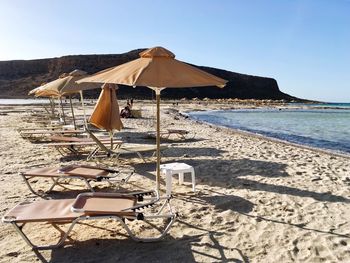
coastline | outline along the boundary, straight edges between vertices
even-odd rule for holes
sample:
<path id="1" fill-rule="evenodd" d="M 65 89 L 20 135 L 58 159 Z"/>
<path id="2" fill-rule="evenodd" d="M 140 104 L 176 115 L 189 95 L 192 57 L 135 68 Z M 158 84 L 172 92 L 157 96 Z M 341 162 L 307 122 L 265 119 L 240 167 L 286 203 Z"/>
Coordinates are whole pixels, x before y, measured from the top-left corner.
<path id="1" fill-rule="evenodd" d="M 179 114 L 188 110 L 221 107 L 225 106 L 212 104 L 208 105 L 192 103 L 174 105 L 165 101 L 161 106 L 161 129 L 185 129 L 195 134 L 194 138 L 183 141 L 175 139 L 162 141 L 170 147 L 164 153 L 161 163 L 184 162 L 194 167 L 196 174 L 196 192 L 192 193 L 189 177 L 185 175 L 185 185 L 179 185 L 177 176 L 173 177 L 173 205 L 179 214 L 178 220 L 173 226 L 165 240 L 152 244 L 135 243 L 127 238 L 119 225 L 107 220 L 98 224 L 98 229 L 84 225 L 78 226 L 72 235 L 75 242 L 60 249 L 49 251 L 40 251 L 41 256 L 52 262 L 72 262 L 103 261 L 110 258 L 112 262 L 128 258 L 128 262 L 139 262 L 145 258 L 155 262 L 163 262 L 170 258 L 175 262 L 239 261 L 244 262 L 284 262 L 307 261 L 313 262 L 336 261 L 349 261 L 350 227 L 348 220 L 350 213 L 349 205 L 350 199 L 349 157 L 316 151 L 288 143 L 274 141 L 260 136 L 200 122 L 185 117 Z M 23 122 L 22 117 L 37 106 L 12 106 L 13 111 L 5 115 L 0 115 L 0 134 L 4 141 L 0 146 L 0 192 L 0 209 L 2 215 L 20 201 L 41 199 L 31 194 L 17 173 L 31 168 L 76 163 L 89 163 L 83 159 L 72 159 L 62 158 L 57 151 L 22 139 L 15 130 L 21 127 L 35 127 L 33 123 Z M 154 144 L 154 140 L 145 138 L 145 132 L 154 129 L 155 106 L 150 102 L 135 101 L 135 108 L 142 109 L 143 119 L 122 119 L 126 129 L 116 134 L 128 142 Z M 32 262 L 36 256 L 9 225 L 1 224 L 0 239 L 0 262 Z M 127 190 L 143 189 L 148 190 L 154 188 L 154 158 L 143 164 L 136 156 L 131 156 L 121 162 L 122 165 L 131 165 L 137 172 L 123 188 Z M 45 227 L 39 228 L 28 228 L 29 233 L 37 240 L 53 241 L 52 232 Z M 49 197 L 53 199 L 74 197 L 78 191 L 63 191 L 59 188 Z M 135 232 L 139 235 L 143 228 L 135 222 Z M 107 186 L 98 186 L 98 191 L 111 191 Z M 48 183 L 37 181 L 36 187 L 45 187 Z M 77 115 L 82 113 L 81 107 L 76 103 Z M 116 168 L 120 164 L 102 160 Z M 161 183 L 161 191 L 165 190 L 164 177 Z M 88 105 L 88 114 L 94 106 Z M 126 101 L 120 101 L 121 108 Z"/>
<path id="2" fill-rule="evenodd" d="M 210 126 L 214 126 L 226 131 L 235 133 L 256 138 L 283 144 L 289 145 L 306 149 L 311 150 L 317 152 L 333 155 L 346 158 L 350 158 L 350 153 L 346 153 L 344 152 L 327 149 L 316 147 L 311 146 L 299 143 L 290 142 L 285 140 L 280 139 L 252 132 L 231 127 L 227 127 L 222 125 L 214 124 L 213 124 L 209 122 L 198 120 L 192 118 L 185 113 L 180 113 L 197 122 L 200 123 Z"/>
<path id="3" fill-rule="evenodd" d="M 337 149 L 333 147 L 327 148 L 326 146 L 314 144 L 313 140 L 317 140 L 317 137 L 314 139 L 309 139 L 309 142 L 304 142 L 297 139 L 280 138 L 280 134 L 277 133 L 273 135 L 274 129 L 262 132 L 253 129 L 248 126 L 235 127 L 231 125 L 220 124 L 220 122 L 215 121 L 211 122 L 200 118 L 200 115 L 196 117 L 196 112 L 207 112 L 211 118 L 222 113 L 236 112 L 241 113 L 259 112 L 263 113 L 276 112 L 298 112 L 309 112 L 316 113 L 320 110 L 327 110 L 324 112 L 338 112 L 335 110 L 341 110 L 345 112 L 350 110 L 350 103 L 336 103 L 324 104 L 329 106 L 321 107 L 319 106 L 315 107 L 308 104 L 293 103 L 287 104 L 282 103 L 274 104 L 275 103 L 269 104 L 264 103 L 257 107 L 255 104 L 244 104 L 220 106 L 213 104 L 214 106 L 197 107 L 193 109 L 187 109 L 179 114 L 181 115 L 202 123 L 219 127 L 223 129 L 229 129 L 252 136 L 263 138 L 277 142 L 294 145 L 295 146 L 336 155 L 346 157 L 350 157 L 350 153 L 342 149 L 342 145 Z M 338 104 L 344 104 L 342 108 L 332 106 Z M 310 136 L 310 134 L 305 134 L 305 136 Z M 298 130 L 293 131 L 298 133 Z M 318 139 L 323 139 L 321 136 Z M 194 115 L 190 114 L 194 112 Z"/>

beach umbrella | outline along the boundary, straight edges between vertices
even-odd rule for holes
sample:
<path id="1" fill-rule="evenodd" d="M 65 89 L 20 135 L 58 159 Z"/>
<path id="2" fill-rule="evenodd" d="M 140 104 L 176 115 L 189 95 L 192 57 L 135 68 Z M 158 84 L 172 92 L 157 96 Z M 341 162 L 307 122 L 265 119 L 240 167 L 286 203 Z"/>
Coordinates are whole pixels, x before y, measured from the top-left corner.
<path id="1" fill-rule="evenodd" d="M 175 88 L 213 86 L 224 87 L 227 81 L 210 74 L 190 65 L 175 59 L 175 55 L 168 50 L 162 47 L 155 47 L 146 50 L 140 53 L 140 58 L 118 66 L 104 70 L 86 78 L 79 80 L 78 83 L 92 82 L 122 84 L 132 86 L 146 86 L 155 91 L 156 95 L 157 113 L 157 129 L 156 133 L 157 155 L 156 178 L 156 190 L 159 191 L 160 181 L 160 95 L 161 91 L 167 87 Z"/>
<path id="2" fill-rule="evenodd" d="M 115 93 L 116 88 L 114 84 L 105 84 L 102 86 L 102 90 L 99 97 L 89 121 L 91 124 L 101 129 L 105 129 L 109 132 L 111 139 L 111 148 L 113 148 L 113 133 L 115 129 L 120 131 L 123 127 L 123 125 L 120 118 L 118 100 L 117 102 L 116 91 Z"/>
<path id="3" fill-rule="evenodd" d="M 55 80 L 45 84 L 29 92 L 29 94 L 33 94 L 33 92 L 36 96 L 47 97 L 59 97 L 75 93 L 78 93 L 83 90 L 93 89 L 99 87 L 95 84 L 89 83 L 80 84 L 76 83 L 76 81 L 89 75 L 84 71 L 77 69 L 69 73 L 65 73 L 61 74 L 59 78 Z"/>
<path id="4" fill-rule="evenodd" d="M 77 69 L 69 73 L 64 73 L 57 79 L 30 91 L 28 95 L 33 94 L 38 97 L 55 97 L 60 98 L 63 96 L 69 96 L 70 103 L 74 124 L 76 127 L 75 122 L 74 111 L 72 105 L 71 95 L 75 93 L 80 93 L 84 115 L 84 122 L 86 119 L 86 115 L 84 102 L 83 97 L 83 91 L 86 90 L 98 88 L 100 85 L 92 83 L 85 83 L 79 84 L 75 81 L 88 76 L 86 72 L 81 70 Z"/>
<path id="5" fill-rule="evenodd" d="M 55 110 L 55 105 L 54 98 L 52 97 L 48 97 L 52 116 L 56 115 L 54 114 Z M 36 93 L 36 92 L 40 91 L 40 90 L 44 84 L 45 84 L 47 83 L 43 83 L 41 86 L 33 89 L 28 92 L 28 95 L 35 95 Z M 49 112 L 46 108 L 44 105 L 45 110 L 48 112 Z"/>

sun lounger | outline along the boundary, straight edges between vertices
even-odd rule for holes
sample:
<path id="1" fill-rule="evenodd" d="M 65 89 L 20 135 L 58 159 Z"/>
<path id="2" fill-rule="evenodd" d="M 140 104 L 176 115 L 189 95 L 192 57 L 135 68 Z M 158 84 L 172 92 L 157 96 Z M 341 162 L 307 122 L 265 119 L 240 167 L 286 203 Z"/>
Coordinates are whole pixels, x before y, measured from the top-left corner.
<path id="1" fill-rule="evenodd" d="M 62 130 L 63 123 L 61 126 L 61 124 L 58 126 L 51 126 L 39 127 L 25 128 L 21 128 L 17 129 L 18 132 L 22 132 L 27 131 L 25 132 L 32 131 L 37 131 L 37 130 L 41 131 L 45 129 L 46 130 Z"/>
<path id="2" fill-rule="evenodd" d="M 63 136 L 54 135 L 48 137 L 51 141 L 58 142 L 93 142 L 93 140 L 91 138 L 87 137 L 81 137 Z M 102 137 L 98 137 L 98 139 L 104 142 L 106 142 L 104 141 L 110 142 L 110 139 L 111 140 L 109 136 L 106 136 Z"/>
<path id="3" fill-rule="evenodd" d="M 189 131 L 181 129 L 167 129 L 167 131 L 161 131 L 160 134 L 161 138 L 164 139 L 168 139 L 171 137 L 175 136 L 175 137 L 183 140 L 190 139 L 194 137 L 194 133 L 192 136 Z M 156 133 L 154 132 L 148 132 L 147 135 L 147 137 L 152 138 L 156 138 Z"/>
<path id="4" fill-rule="evenodd" d="M 47 136 L 50 135 L 71 135 L 76 134 L 76 135 L 85 133 L 85 131 L 83 130 L 53 130 L 41 129 L 43 130 L 27 131 L 21 131 L 19 132 L 22 138 L 33 140 L 39 140 L 44 138 L 47 139 Z"/>
<path id="5" fill-rule="evenodd" d="M 87 133 L 89 134 L 90 138 L 94 140 L 98 146 L 91 152 L 87 158 L 87 160 L 89 160 L 95 157 L 99 150 L 101 150 L 106 153 L 109 157 L 118 159 L 122 154 L 133 154 L 131 153 L 137 154 L 137 156 L 145 162 L 147 162 L 141 153 L 148 152 L 153 152 L 153 153 L 152 157 L 155 153 L 156 151 L 156 145 L 146 145 L 138 144 L 140 145 L 135 144 L 131 145 L 122 144 L 119 148 L 115 149 L 111 149 L 109 148 L 101 141 L 87 128 L 85 128 Z M 167 149 L 168 147 L 164 145 L 160 147 L 160 151 L 161 150 Z"/>
<path id="6" fill-rule="evenodd" d="M 1 220 L 5 223 L 11 223 L 28 245 L 35 249 L 50 249 L 62 246 L 75 225 L 80 222 L 86 220 L 113 219 L 117 221 L 122 225 L 133 240 L 141 242 L 150 242 L 157 241 L 164 237 L 177 217 L 170 204 L 170 199 L 155 197 L 147 198 L 147 196 L 154 196 L 154 192 L 149 192 L 137 192 L 125 194 L 109 193 L 86 193 L 78 195 L 76 199 L 50 200 L 44 200 L 32 202 L 24 202 L 19 204 L 9 211 Z M 57 243 L 53 245 L 35 245 L 31 239 L 24 232 L 24 226 L 30 223 L 48 223 L 61 233 L 61 237 Z M 161 233 L 157 237 L 137 237 L 127 225 L 129 220 L 141 220 L 148 221 L 154 219 L 168 219 L 165 227 L 163 231 L 159 230 L 158 226 L 154 227 Z M 65 233 L 58 225 L 71 224 Z M 165 214 L 163 211 L 166 207 L 168 211 Z M 151 206 L 151 210 L 146 208 Z M 148 214 L 148 210 L 153 213 Z M 31 229 L 33 229 L 33 224 L 31 224 Z M 154 226 L 153 223 L 148 225 Z"/>
<path id="7" fill-rule="evenodd" d="M 143 144 L 138 145 L 134 144 L 133 145 L 121 144 L 123 145 L 119 148 L 112 150 L 108 149 L 106 145 L 104 145 L 104 149 L 100 147 L 96 150 L 102 149 L 105 153 L 106 152 L 109 157 L 119 159 L 120 155 L 127 154 L 135 154 L 144 162 L 146 162 L 146 160 L 142 154 L 143 153 L 149 152 L 153 152 L 152 156 L 155 156 L 154 155 L 156 151 L 156 146 L 152 145 L 141 145 Z M 94 151 L 91 153 L 87 159 L 88 160 L 92 159 L 96 154 L 98 152 Z M 168 147 L 169 146 L 162 145 L 160 148 L 161 151 L 167 149 Z"/>
<path id="8" fill-rule="evenodd" d="M 68 138 L 66 142 L 55 142 L 51 143 L 41 144 L 41 146 L 48 147 L 55 147 L 56 150 L 63 156 L 70 154 L 80 155 L 90 148 L 88 152 L 92 152 L 91 151 L 91 147 L 96 148 L 96 142 L 95 142 L 89 138 L 67 137 L 62 136 L 62 138 Z M 122 144 L 122 140 L 113 140 L 113 146 L 114 148 L 118 148 Z M 109 137 L 108 140 L 102 139 L 103 143 L 109 148 L 111 144 L 110 139 Z M 62 141 L 66 139 L 61 140 Z"/>
<path id="9" fill-rule="evenodd" d="M 121 172 L 110 168 L 100 167 L 85 165 L 69 165 L 67 166 L 59 167 L 55 167 L 37 168 L 24 172 L 20 173 L 24 180 L 30 191 L 36 195 L 43 195 L 39 191 L 35 191 L 32 186 L 31 182 L 38 179 L 38 177 L 44 178 L 48 178 L 52 180 L 52 184 L 46 192 L 46 193 L 52 191 L 54 187 L 58 185 L 64 187 L 62 184 L 69 184 L 70 180 L 68 179 L 82 180 L 90 191 L 94 191 L 92 186 L 91 186 L 90 182 L 100 182 L 104 181 L 109 183 L 111 185 L 115 185 L 119 183 L 123 183 L 127 182 L 134 172 L 133 170 L 124 176 L 121 176 Z"/>

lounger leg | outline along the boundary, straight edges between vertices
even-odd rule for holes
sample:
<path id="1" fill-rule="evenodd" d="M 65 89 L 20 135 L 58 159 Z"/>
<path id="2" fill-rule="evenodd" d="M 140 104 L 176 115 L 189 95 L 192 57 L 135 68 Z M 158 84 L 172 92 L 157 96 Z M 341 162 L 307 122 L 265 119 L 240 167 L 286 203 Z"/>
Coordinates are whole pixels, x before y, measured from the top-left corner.
<path id="1" fill-rule="evenodd" d="M 167 202 L 164 202 L 160 209 L 159 210 L 157 214 L 157 215 L 161 215 L 160 214 L 163 210 L 167 204 Z"/>
<path id="2" fill-rule="evenodd" d="M 158 216 L 158 218 L 171 218 L 170 222 L 168 223 L 166 227 L 160 235 L 156 237 L 144 237 L 146 238 L 141 237 L 137 237 L 124 222 L 121 218 L 117 217 L 115 217 L 115 220 L 119 221 L 121 224 L 125 229 L 129 235 L 134 241 L 141 242 L 154 242 L 159 240 L 163 238 L 167 233 L 174 222 L 175 220 L 175 216 L 169 217 L 162 216 Z M 151 217 L 154 218 L 156 218 L 156 216 Z"/>
<path id="3" fill-rule="evenodd" d="M 55 147 L 55 148 L 64 158 L 65 154 L 64 155 L 65 152 L 58 146 Z"/>
<path id="4" fill-rule="evenodd" d="M 158 237 L 150 238 L 141 238 L 134 236 L 130 235 L 134 240 L 142 242 L 152 242 L 157 241 L 161 239 L 165 236 L 176 219 L 176 212 L 175 214 L 173 210 L 172 212 L 172 207 L 171 207 L 169 199 L 166 199 L 165 203 L 162 206 L 156 215 L 145 216 L 145 219 L 143 220 L 158 218 L 170 219 L 169 223 L 167 225 L 163 231 Z M 167 206 L 169 210 L 170 214 L 165 214 L 161 215 L 160 212 L 165 208 L 163 207 Z"/>
<path id="5" fill-rule="evenodd" d="M 56 179 L 51 178 L 53 182 L 53 183 L 47 192 L 51 192 L 55 186 L 59 184 L 59 180 L 60 178 L 59 177 Z"/>
<path id="6" fill-rule="evenodd" d="M 98 147 L 96 148 L 90 152 L 90 153 L 87 157 L 87 161 L 91 160 L 95 155 L 97 152 L 99 148 Z"/>
<path id="7" fill-rule="evenodd" d="M 66 231 L 64 235 L 62 235 L 57 244 L 51 245 L 40 246 L 34 245 L 31 241 L 23 231 L 22 228 L 24 225 L 21 226 L 17 225 L 14 221 L 12 224 L 16 230 L 29 246 L 33 248 L 31 249 L 36 249 L 40 250 L 51 249 L 56 248 L 62 246 L 64 242 L 67 238 L 69 234 L 73 228 L 76 223 L 78 222 L 79 218 L 78 218 L 73 221 L 72 222 L 68 230 Z M 62 231 L 61 229 L 60 233 Z"/>
<path id="8" fill-rule="evenodd" d="M 142 156 L 140 152 L 136 152 L 136 153 L 140 159 L 142 159 L 145 164 L 146 162 L 146 161 L 144 157 Z"/>
<path id="9" fill-rule="evenodd" d="M 67 149 L 74 154 L 78 155 L 78 151 L 75 149 L 73 145 L 72 145 L 67 148 Z"/>
<path id="10" fill-rule="evenodd" d="M 57 224 L 53 223 L 50 224 L 61 234 L 61 238 L 67 233 L 61 229 Z M 67 237 L 68 240 L 73 241 L 73 239 L 68 236 Z"/>
<path id="11" fill-rule="evenodd" d="M 127 183 L 127 182 L 134 173 L 136 171 L 132 171 L 128 176 L 122 179 L 123 183 Z"/>
<path id="12" fill-rule="evenodd" d="M 86 185 L 92 193 L 93 191 L 94 193 L 94 190 L 90 183 L 89 182 L 86 178 L 83 178 L 84 181 Z"/>
<path id="13" fill-rule="evenodd" d="M 42 196 L 40 197 L 44 196 L 38 192 L 35 191 L 32 187 L 28 180 L 24 175 L 25 174 L 21 173 L 20 174 L 24 180 L 30 191 L 31 192 L 35 195 Z"/>

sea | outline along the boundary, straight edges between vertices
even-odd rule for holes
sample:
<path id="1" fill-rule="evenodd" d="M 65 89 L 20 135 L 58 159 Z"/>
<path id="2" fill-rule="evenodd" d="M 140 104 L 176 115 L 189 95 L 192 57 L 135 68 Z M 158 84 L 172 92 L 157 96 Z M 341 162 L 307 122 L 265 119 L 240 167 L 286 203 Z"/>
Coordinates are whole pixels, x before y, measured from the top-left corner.
<path id="1" fill-rule="evenodd" d="M 188 113 L 191 118 L 216 125 L 240 130 L 294 143 L 323 149 L 340 153 L 350 154 L 350 103 L 303 104 L 299 103 L 294 103 L 285 108 L 244 109 L 230 110 L 204 111 L 192 112 Z"/>

